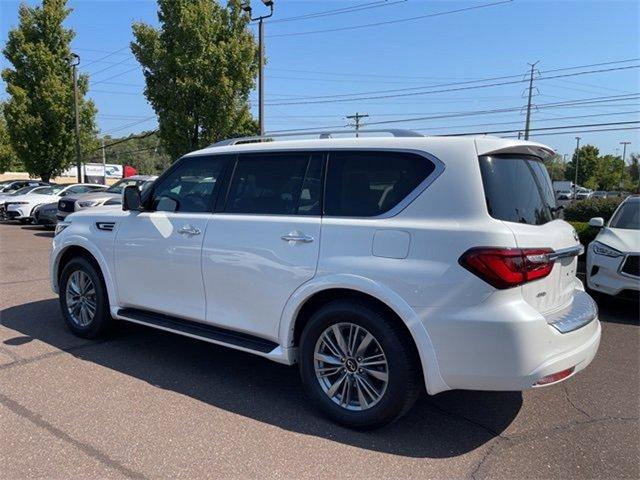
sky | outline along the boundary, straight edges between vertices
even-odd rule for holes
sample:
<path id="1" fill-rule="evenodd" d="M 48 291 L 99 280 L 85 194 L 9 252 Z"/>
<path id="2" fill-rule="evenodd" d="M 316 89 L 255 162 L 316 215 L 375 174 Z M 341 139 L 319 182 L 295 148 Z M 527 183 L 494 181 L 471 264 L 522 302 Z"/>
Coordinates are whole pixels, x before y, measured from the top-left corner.
<path id="1" fill-rule="evenodd" d="M 603 154 L 622 154 L 621 141 L 631 142 L 626 153 L 640 152 L 640 122 L 640 112 L 640 1 L 501 0 L 359 0 L 349 1 L 275 0 L 274 16 L 266 21 L 265 122 L 267 133 L 282 130 L 341 128 L 351 121 L 344 118 L 357 112 L 370 115 L 362 120 L 370 128 L 408 128 L 427 135 L 524 130 L 528 65 L 536 61 L 531 129 L 530 139 L 544 143 L 570 158 L 579 135 L 582 143 L 596 145 Z M 131 23 L 138 20 L 157 26 L 157 6 L 154 0 L 69 0 L 72 11 L 65 24 L 77 32 L 71 48 L 81 56 L 81 71 L 90 75 L 90 96 L 97 104 L 100 134 L 120 136 L 153 129 L 158 125 L 153 111 L 143 95 L 144 77 L 128 46 L 132 39 Z M 0 43 L 4 46 L 9 30 L 17 25 L 18 1 L 0 0 Z M 259 0 L 252 0 L 255 13 L 268 12 Z M 252 108 L 257 118 L 256 93 L 251 93 Z M 4 85 L 0 85 L 0 99 L 7 99 Z M 1 57 L 0 67 L 7 68 L 7 60 Z M 517 136 L 517 131 L 497 135 Z"/>

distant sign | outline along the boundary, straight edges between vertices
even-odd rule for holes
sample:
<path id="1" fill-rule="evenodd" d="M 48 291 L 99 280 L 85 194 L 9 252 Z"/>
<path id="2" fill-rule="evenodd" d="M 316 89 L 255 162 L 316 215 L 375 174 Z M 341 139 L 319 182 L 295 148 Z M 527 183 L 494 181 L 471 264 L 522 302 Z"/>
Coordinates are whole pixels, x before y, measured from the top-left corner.
<path id="1" fill-rule="evenodd" d="M 84 181 L 90 183 L 101 183 L 106 173 L 106 178 L 111 179 L 118 179 L 123 178 L 124 172 L 123 165 L 113 164 L 106 164 L 103 169 L 102 163 L 87 163 L 83 165 L 83 175 L 85 179 Z M 77 177 L 77 169 L 75 166 L 67 169 L 60 176 Z M 99 178 L 99 182 L 95 180 Z"/>

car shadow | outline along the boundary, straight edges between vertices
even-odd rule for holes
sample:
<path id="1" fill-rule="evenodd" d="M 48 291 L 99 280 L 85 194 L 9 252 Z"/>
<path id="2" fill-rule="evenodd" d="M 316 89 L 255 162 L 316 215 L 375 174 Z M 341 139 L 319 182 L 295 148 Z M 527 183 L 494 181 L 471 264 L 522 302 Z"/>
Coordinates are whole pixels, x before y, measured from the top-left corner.
<path id="1" fill-rule="evenodd" d="M 11 307 L 0 311 L 1 324 L 19 333 L 16 337 L 5 340 L 3 346 L 16 348 L 35 339 L 44 342 L 86 361 L 92 362 L 144 381 L 152 385 L 188 396 L 216 407 L 288 430 L 324 438 L 365 449 L 416 458 L 450 458 L 472 451 L 498 435 L 511 424 L 521 408 L 523 395 L 519 392 L 489 392 L 451 391 L 432 396 L 422 395 L 414 407 L 398 421 L 384 428 L 369 432 L 353 431 L 334 424 L 319 415 L 306 399 L 296 368 L 277 364 L 260 357 L 173 334 L 124 322 L 118 325 L 105 341 L 78 340 L 64 326 L 56 299 L 50 299 Z"/>
<path id="2" fill-rule="evenodd" d="M 23 230 L 32 231 L 34 236 L 48 238 L 54 238 L 54 231 L 45 226 L 39 225 L 36 226 L 32 225 L 30 226 L 24 226 L 20 228 Z"/>
<path id="3" fill-rule="evenodd" d="M 640 325 L 640 303 L 638 300 L 613 297 L 603 294 L 592 294 L 598 305 L 600 322 L 615 323 L 629 325 Z"/>

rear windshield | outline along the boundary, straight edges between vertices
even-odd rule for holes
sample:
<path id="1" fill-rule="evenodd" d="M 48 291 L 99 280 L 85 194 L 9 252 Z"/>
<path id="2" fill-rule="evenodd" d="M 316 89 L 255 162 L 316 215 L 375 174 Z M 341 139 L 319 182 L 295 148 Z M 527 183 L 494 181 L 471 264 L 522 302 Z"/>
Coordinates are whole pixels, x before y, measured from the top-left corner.
<path id="1" fill-rule="evenodd" d="M 506 156 L 486 156 L 480 157 L 480 165 L 487 206 L 490 215 L 494 218 L 505 221 L 535 225 L 541 225 L 554 219 L 556 208 L 552 184 L 543 162 L 539 158 L 531 156 Z"/>

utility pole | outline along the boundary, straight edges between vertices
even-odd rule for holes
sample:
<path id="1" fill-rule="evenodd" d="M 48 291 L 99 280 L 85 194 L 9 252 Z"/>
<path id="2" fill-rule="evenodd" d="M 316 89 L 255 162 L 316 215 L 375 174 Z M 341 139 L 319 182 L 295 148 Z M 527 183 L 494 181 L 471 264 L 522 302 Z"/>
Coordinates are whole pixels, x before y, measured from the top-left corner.
<path id="1" fill-rule="evenodd" d="M 530 124 L 531 116 L 532 99 L 533 93 L 533 81 L 535 70 L 535 65 L 540 62 L 538 61 L 532 64 L 528 64 L 531 66 L 529 82 L 528 93 L 528 98 L 526 118 L 524 137 L 525 141 L 529 139 Z"/>
<path id="2" fill-rule="evenodd" d="M 103 185 L 106 185 L 106 164 L 105 143 L 104 138 L 103 136 L 101 140 L 102 150 L 102 154 L 103 174 Z"/>
<path id="3" fill-rule="evenodd" d="M 623 187 L 624 171 L 626 166 L 625 162 L 626 152 L 626 146 L 632 143 L 628 141 L 624 141 L 619 143 L 621 144 L 619 145 L 623 145 L 622 164 L 621 176 L 620 181 L 620 185 L 619 185 L 622 190 Z"/>
<path id="4" fill-rule="evenodd" d="M 349 120 L 353 119 L 356 133 L 356 137 L 360 136 L 359 135 L 360 125 L 360 121 L 362 118 L 366 118 L 370 116 L 367 114 L 360 114 L 356 111 L 355 115 L 351 115 L 344 117 Z"/>
<path id="5" fill-rule="evenodd" d="M 80 57 L 74 53 L 70 54 L 69 62 L 72 69 L 73 90 L 74 100 L 75 128 L 75 149 L 77 173 L 77 177 L 78 183 L 82 183 L 82 179 L 80 145 L 79 109 L 78 103 L 77 80 L 77 67 L 80 62 Z"/>
<path id="6" fill-rule="evenodd" d="M 574 193 L 574 200 L 576 199 L 577 187 L 578 176 L 579 156 L 580 141 L 581 137 L 575 137 L 576 141 L 575 162 L 574 188 L 573 187 Z"/>
<path id="7" fill-rule="evenodd" d="M 250 0 L 245 0 L 241 5 L 242 9 L 249 14 L 251 21 L 258 21 L 259 26 L 258 30 L 259 52 L 258 93 L 259 97 L 259 131 L 261 136 L 265 135 L 264 122 L 264 29 L 263 20 L 272 16 L 273 14 L 273 0 L 262 0 L 263 4 L 271 9 L 269 13 L 270 14 L 256 17 L 252 17 L 252 10 Z"/>

